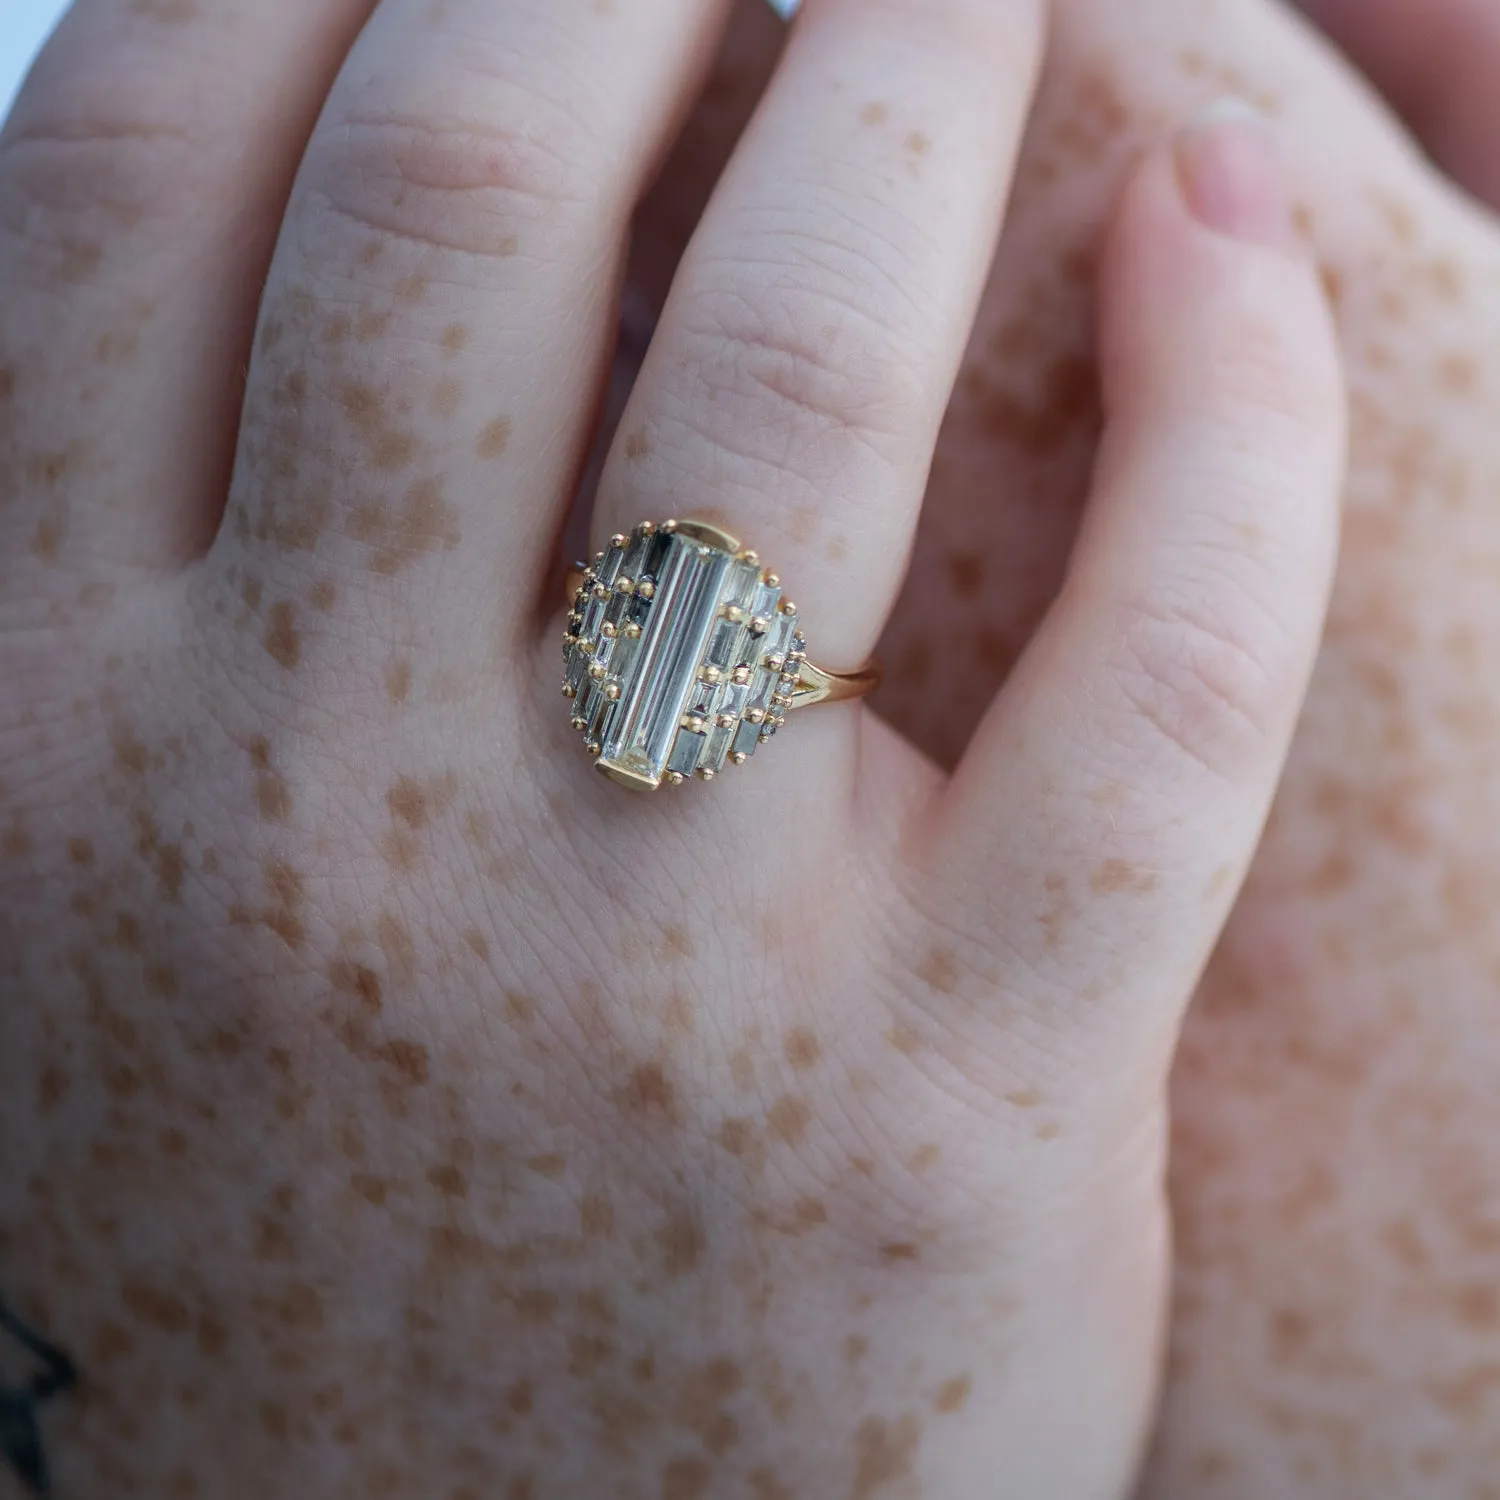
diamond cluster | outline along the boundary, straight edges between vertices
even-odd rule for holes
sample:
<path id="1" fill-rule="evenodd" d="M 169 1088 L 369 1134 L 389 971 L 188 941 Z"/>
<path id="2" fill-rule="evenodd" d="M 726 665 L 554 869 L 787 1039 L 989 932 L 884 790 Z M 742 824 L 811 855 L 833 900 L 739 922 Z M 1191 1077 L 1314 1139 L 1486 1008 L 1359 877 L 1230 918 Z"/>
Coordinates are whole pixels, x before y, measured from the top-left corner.
<path id="1" fill-rule="evenodd" d="M 784 724 L 806 655 L 794 605 L 783 598 L 779 580 L 730 537 L 705 523 L 669 521 L 639 526 L 630 536 L 619 535 L 584 568 L 564 635 L 564 695 L 572 701 L 574 728 L 582 732 L 601 772 L 640 790 L 681 783 L 691 776 L 711 781 L 727 762 L 742 764 Z"/>

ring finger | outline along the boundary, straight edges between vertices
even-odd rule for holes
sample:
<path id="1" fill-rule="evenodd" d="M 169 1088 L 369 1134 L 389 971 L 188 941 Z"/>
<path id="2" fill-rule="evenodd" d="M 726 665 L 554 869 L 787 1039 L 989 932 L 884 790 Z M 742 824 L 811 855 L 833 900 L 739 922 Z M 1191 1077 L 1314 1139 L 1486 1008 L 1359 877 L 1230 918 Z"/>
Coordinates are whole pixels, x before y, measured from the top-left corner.
<path id="1" fill-rule="evenodd" d="M 777 76 L 722 180 L 682 265 L 601 480 L 594 530 L 596 542 L 667 513 L 712 520 L 773 562 L 807 622 L 810 646 L 833 665 L 853 668 L 873 649 L 902 577 L 937 435 L 989 266 L 1039 62 L 1043 6 L 1032 0 L 814 0 L 803 9 Z"/>

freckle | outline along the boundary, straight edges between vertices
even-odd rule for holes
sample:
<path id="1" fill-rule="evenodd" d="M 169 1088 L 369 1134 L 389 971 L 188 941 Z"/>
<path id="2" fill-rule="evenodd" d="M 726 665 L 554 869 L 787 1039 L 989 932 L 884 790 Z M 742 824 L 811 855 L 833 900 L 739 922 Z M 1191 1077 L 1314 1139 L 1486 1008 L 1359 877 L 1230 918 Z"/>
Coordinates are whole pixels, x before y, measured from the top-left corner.
<path id="1" fill-rule="evenodd" d="M 45 516 L 38 523 L 32 538 L 31 547 L 33 554 L 43 561 L 54 561 L 58 556 L 65 533 L 65 523 L 61 518 L 54 516 Z"/>
<path id="2" fill-rule="evenodd" d="M 938 1393 L 934 1405 L 938 1413 L 949 1414 L 961 1411 L 968 1402 L 972 1388 L 972 1378 L 966 1374 L 951 1379 L 943 1384 Z"/>
<path id="3" fill-rule="evenodd" d="M 1034 1133 L 1036 1138 L 1040 1141 L 1050 1141 L 1059 1137 L 1061 1133 L 1061 1126 L 1054 1122 L 1048 1122 L 1037 1127 Z"/>
<path id="4" fill-rule="evenodd" d="M 662 942 L 666 953 L 672 957 L 691 958 L 695 955 L 694 945 L 687 931 L 679 925 L 669 923 L 662 929 Z"/>
<path id="5" fill-rule="evenodd" d="M 421 787 L 412 777 L 402 775 L 387 792 L 387 805 L 392 815 L 413 829 L 420 829 L 426 825 L 428 817 L 427 799 Z"/>
<path id="6" fill-rule="evenodd" d="M 326 613 L 331 609 L 336 600 L 337 592 L 335 584 L 328 580 L 319 580 L 313 584 L 309 596 L 309 602 L 314 609 Z"/>
<path id="7" fill-rule="evenodd" d="M 787 1033 L 784 1044 L 784 1053 L 789 1064 L 798 1071 L 806 1071 L 816 1066 L 821 1057 L 821 1047 L 815 1034 L 807 1027 L 796 1027 Z"/>
<path id="8" fill-rule="evenodd" d="M 528 997 L 517 992 L 508 992 L 506 998 L 507 1012 L 513 1020 L 520 1024 L 530 1023 L 536 1013 L 536 1003 Z"/>
<path id="9" fill-rule="evenodd" d="M 971 552 L 950 554 L 947 565 L 949 577 L 956 595 L 966 599 L 975 597 L 981 589 L 984 575 L 984 561 L 979 554 Z"/>
<path id="10" fill-rule="evenodd" d="M 505 416 L 498 416 L 485 426 L 477 443 L 477 454 L 484 459 L 494 459 L 503 455 L 508 448 L 512 430 L 511 419 Z"/>
<path id="11" fill-rule="evenodd" d="M 785 1094 L 770 1109 L 766 1118 L 768 1132 L 776 1139 L 789 1145 L 795 1145 L 803 1139 L 813 1113 L 805 1101 Z"/>
<path id="12" fill-rule="evenodd" d="M 1474 359 L 1463 355 L 1451 354 L 1444 357 L 1439 363 L 1438 372 L 1439 381 L 1445 390 L 1457 397 L 1472 393 L 1478 382 L 1478 371 Z"/>
<path id="13" fill-rule="evenodd" d="M 468 1183 L 465 1175 L 455 1163 L 445 1163 L 432 1168 L 428 1173 L 428 1182 L 445 1195 L 457 1198 L 465 1198 L 468 1194 Z"/>
<path id="14" fill-rule="evenodd" d="M 336 991 L 357 997 L 364 1009 L 371 1014 L 377 1014 L 383 1009 L 382 988 L 379 977 L 372 969 L 343 958 L 335 958 L 329 966 L 329 979 Z"/>
<path id="15" fill-rule="evenodd" d="M 668 1462 L 661 1474 L 660 1500 L 700 1500 L 707 1495 L 712 1476 L 708 1462 L 699 1455 L 677 1457 Z"/>
<path id="16" fill-rule="evenodd" d="M 397 300 L 410 304 L 418 304 L 425 299 L 429 285 L 426 279 L 417 275 L 409 275 L 398 280 L 394 289 Z"/>
<path id="17" fill-rule="evenodd" d="M 627 435 L 624 446 L 624 454 L 627 459 L 636 460 L 646 456 L 649 451 L 649 443 L 643 430 L 637 430 Z"/>
<path id="18" fill-rule="evenodd" d="M 295 616 L 293 604 L 282 600 L 271 607 L 267 631 L 264 637 L 265 649 L 281 667 L 290 670 L 297 666 L 301 658 L 301 641 L 295 626 Z"/>
<path id="19" fill-rule="evenodd" d="M 70 837 L 67 842 L 67 850 L 70 863 L 83 869 L 92 865 L 95 859 L 95 850 L 91 841 L 85 837 Z"/>
<path id="20" fill-rule="evenodd" d="M 462 351 L 466 348 L 468 341 L 468 331 L 463 323 L 451 323 L 444 329 L 441 340 L 443 349 L 449 353 L 457 353 Z"/>
<path id="21" fill-rule="evenodd" d="M 1458 1320 L 1471 1329 L 1488 1332 L 1500 1325 L 1500 1293 L 1492 1284 L 1480 1283 L 1460 1289 L 1455 1298 L 1455 1312 Z"/>
<path id="22" fill-rule="evenodd" d="M 210 848 L 204 852 L 202 864 L 203 871 L 207 874 L 212 875 L 217 873 L 219 869 L 219 858 L 216 850 Z"/>
<path id="23" fill-rule="evenodd" d="M 115 764 L 132 776 L 143 776 L 149 765 L 149 753 L 129 728 L 122 728 L 114 735 L 112 746 Z"/>
<path id="24" fill-rule="evenodd" d="M 924 1044 L 920 1035 L 904 1022 L 897 1022 L 884 1033 L 884 1038 L 891 1047 L 907 1056 L 913 1056 L 922 1050 Z"/>
<path id="25" fill-rule="evenodd" d="M 410 1083 L 414 1085 L 427 1083 L 430 1075 L 430 1053 L 426 1045 L 410 1040 L 397 1038 L 373 1048 L 372 1055 L 379 1060 L 389 1064 Z"/>
<path id="26" fill-rule="evenodd" d="M 506 1405 L 513 1414 L 524 1417 L 530 1415 L 534 1408 L 534 1388 L 531 1380 L 523 1378 L 515 1382 L 506 1389 L 503 1398 Z"/>
<path id="27" fill-rule="evenodd" d="M 907 138 L 905 145 L 906 150 L 911 154 L 918 157 L 923 157 L 930 153 L 932 143 L 929 137 L 920 131 L 914 131 Z"/>
<path id="28" fill-rule="evenodd" d="M 754 1129 L 750 1122 L 743 1118 L 732 1118 L 724 1120 L 717 1135 L 718 1144 L 728 1153 L 735 1156 L 741 1156 L 748 1150 L 754 1138 Z"/>
<path id="29" fill-rule="evenodd" d="M 373 1207 L 381 1207 L 385 1205 L 389 1196 L 390 1184 L 384 1179 L 359 1172 L 350 1174 L 350 1187 L 356 1194 Z"/>
<path id="30" fill-rule="evenodd" d="M 855 1435 L 856 1477 L 848 1500 L 869 1500 L 900 1481 L 910 1479 L 915 1455 L 921 1436 L 921 1425 L 915 1415 L 908 1413 L 891 1425 L 877 1416 L 866 1417 L 860 1424 Z"/>
<path id="31" fill-rule="evenodd" d="M 678 1117 L 675 1091 L 661 1064 L 650 1061 L 635 1068 L 620 1095 L 621 1103 L 626 1109 L 643 1113 L 656 1113 L 675 1123 Z"/>
<path id="32" fill-rule="evenodd" d="M 526 1162 L 528 1169 L 540 1176 L 550 1180 L 559 1180 L 566 1172 L 566 1162 L 564 1157 L 555 1153 L 547 1153 L 528 1158 Z"/>
<path id="33" fill-rule="evenodd" d="M 931 950 L 917 971 L 918 977 L 935 990 L 950 995 L 956 990 L 959 977 L 959 969 L 952 955 L 943 949 L 936 948 Z"/>
<path id="34" fill-rule="evenodd" d="M 1043 1102 L 1042 1097 L 1035 1089 L 1025 1089 L 1008 1093 L 1004 1096 L 1007 1103 L 1017 1108 L 1028 1109 L 1036 1107 Z"/>
<path id="35" fill-rule="evenodd" d="M 887 1242 L 878 1247 L 880 1256 L 885 1263 L 916 1262 L 920 1257 L 920 1251 L 918 1246 L 910 1242 Z"/>
<path id="36" fill-rule="evenodd" d="M 49 1064 L 43 1068 L 38 1079 L 38 1111 L 44 1114 L 52 1112 L 66 1097 L 71 1086 L 71 1078 L 60 1068 Z"/>
<path id="37" fill-rule="evenodd" d="M 524 1321 L 542 1324 L 551 1322 L 555 1315 L 557 1307 L 557 1296 L 550 1291 L 539 1288 L 529 1288 L 521 1291 L 515 1298 L 516 1310 Z"/>
<path id="38" fill-rule="evenodd" d="M 863 107 L 860 114 L 860 119 L 863 124 L 871 126 L 878 126 L 886 123 L 889 117 L 888 107 L 884 103 L 878 102 L 870 102 Z"/>

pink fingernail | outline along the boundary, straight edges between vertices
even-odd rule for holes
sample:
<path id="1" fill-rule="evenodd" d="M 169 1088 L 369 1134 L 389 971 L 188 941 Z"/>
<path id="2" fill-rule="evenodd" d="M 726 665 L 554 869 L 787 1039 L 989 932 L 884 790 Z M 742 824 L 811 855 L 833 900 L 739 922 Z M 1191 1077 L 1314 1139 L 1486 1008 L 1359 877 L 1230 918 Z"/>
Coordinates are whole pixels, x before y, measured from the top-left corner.
<path id="1" fill-rule="evenodd" d="M 1293 219 L 1293 206 L 1283 166 L 1264 117 L 1240 99 L 1225 98 L 1209 106 L 1178 135 L 1175 151 L 1184 197 L 1195 216 L 1208 228 L 1235 239 L 1294 252 L 1300 243 Z"/>

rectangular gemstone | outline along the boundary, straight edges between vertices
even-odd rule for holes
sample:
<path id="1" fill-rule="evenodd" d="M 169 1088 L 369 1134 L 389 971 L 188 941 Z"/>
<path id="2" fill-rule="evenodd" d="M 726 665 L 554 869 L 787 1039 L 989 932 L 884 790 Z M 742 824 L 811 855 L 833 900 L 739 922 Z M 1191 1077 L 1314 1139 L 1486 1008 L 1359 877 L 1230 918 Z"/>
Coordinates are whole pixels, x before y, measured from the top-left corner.
<path id="1" fill-rule="evenodd" d="M 665 539 L 655 566 L 655 594 L 643 617 L 643 633 L 631 654 L 631 670 L 622 677 L 622 697 L 603 746 L 602 764 L 638 780 L 658 784 L 667 770 L 682 716 L 696 692 L 698 670 L 716 626 L 722 589 L 734 560 L 726 554 L 674 534 Z"/>

